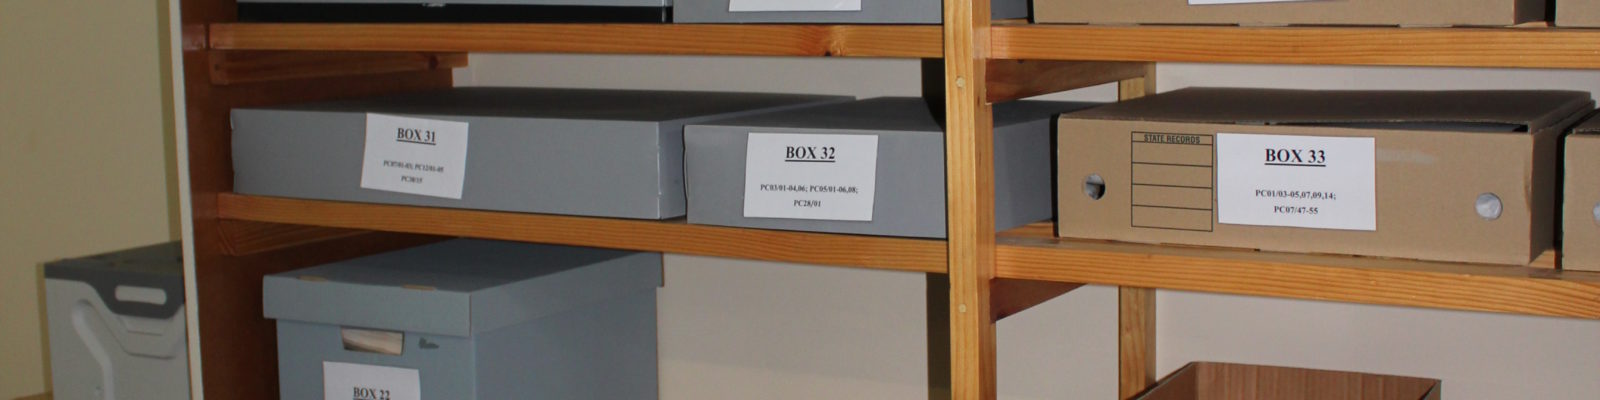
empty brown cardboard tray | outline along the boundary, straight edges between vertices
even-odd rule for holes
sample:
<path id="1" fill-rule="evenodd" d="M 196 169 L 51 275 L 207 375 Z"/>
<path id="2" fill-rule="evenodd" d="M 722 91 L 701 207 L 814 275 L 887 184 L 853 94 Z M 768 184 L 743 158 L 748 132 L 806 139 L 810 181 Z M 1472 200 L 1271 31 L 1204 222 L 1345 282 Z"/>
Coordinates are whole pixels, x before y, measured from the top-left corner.
<path id="1" fill-rule="evenodd" d="M 1556 0 L 1554 4 L 1555 8 L 1555 25 L 1563 27 L 1600 27 L 1600 0 Z"/>
<path id="2" fill-rule="evenodd" d="M 1135 400 L 1392 400 L 1438 400 L 1440 396 L 1440 380 L 1432 379 L 1325 370 L 1206 362 L 1193 362 L 1173 373 L 1139 396 Z"/>
<path id="3" fill-rule="evenodd" d="M 1330 91 L 1190 88 L 1063 115 L 1060 120 L 1058 146 L 1058 234 L 1067 237 L 1149 243 L 1234 247 L 1287 252 L 1343 254 L 1502 264 L 1525 264 L 1550 247 L 1554 233 L 1557 145 L 1561 131 L 1593 106 L 1588 93 L 1569 91 Z M 1241 137 L 1296 141 L 1365 141 L 1365 149 L 1325 154 L 1329 169 L 1279 165 L 1237 139 Z M 1102 179 L 1103 196 L 1092 198 L 1084 187 L 1092 174 Z M 1501 205 L 1492 218 L 1484 218 L 1480 203 Z M 1260 171 L 1276 174 L 1276 181 L 1243 174 Z M 1347 174 L 1350 165 L 1368 164 L 1364 173 Z M 1261 221 L 1238 222 L 1241 214 Z M 1314 224 L 1351 225 L 1334 228 Z"/>
<path id="4" fill-rule="evenodd" d="M 1505 26 L 1544 19 L 1546 6 L 1544 0 L 1371 0 L 1307 1 L 1190 5 L 1189 0 L 1034 0 L 1035 21 L 1042 23 L 1139 24 L 1308 25 L 1469 26 Z"/>
<path id="5" fill-rule="evenodd" d="M 1600 117 L 1592 117 L 1585 122 L 1574 128 L 1565 143 L 1563 198 L 1562 207 L 1562 239 L 1561 264 L 1563 269 L 1591 271 L 1600 271 L 1600 182 L 1593 178 L 1600 169 Z"/>

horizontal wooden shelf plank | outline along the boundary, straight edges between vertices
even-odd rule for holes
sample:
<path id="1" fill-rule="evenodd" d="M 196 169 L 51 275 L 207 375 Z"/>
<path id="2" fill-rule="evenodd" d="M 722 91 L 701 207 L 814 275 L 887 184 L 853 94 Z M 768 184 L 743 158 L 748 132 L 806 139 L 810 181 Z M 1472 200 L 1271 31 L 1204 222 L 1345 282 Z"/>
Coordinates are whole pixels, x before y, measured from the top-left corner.
<path id="1" fill-rule="evenodd" d="M 655 221 L 565 216 L 293 199 L 220 193 L 218 200 L 218 216 L 222 219 L 492 239 L 761 260 L 936 273 L 946 272 L 946 246 L 943 240 L 914 239 L 750 229 L 687 224 L 682 220 Z"/>
<path id="2" fill-rule="evenodd" d="M 1003 233 L 998 237 L 996 277 L 1026 279 L 1360 303 L 1600 319 L 1600 273 L 1560 271 L 1552 268 L 1469 264 L 1330 255 L 1288 254 L 1229 249 L 1184 247 L 1062 239 L 1051 236 L 1047 223 Z M 1540 260 L 1553 259 L 1553 250 Z"/>
<path id="3" fill-rule="evenodd" d="M 1039 25 L 998 25 L 991 29 L 992 58 L 1003 59 L 1293 64 L 1431 66 L 1559 68 L 1600 68 L 1600 29 L 1540 28 L 1453 28 L 1166 26 Z"/>
<path id="4" fill-rule="evenodd" d="M 827 56 L 936 58 L 942 55 L 942 31 L 939 25 L 712 25 L 690 24 L 393 24 L 220 23 L 209 25 L 208 40 L 210 48 L 232 50 L 320 50 L 444 52 L 529 52 L 562 53 L 786 56 Z"/>

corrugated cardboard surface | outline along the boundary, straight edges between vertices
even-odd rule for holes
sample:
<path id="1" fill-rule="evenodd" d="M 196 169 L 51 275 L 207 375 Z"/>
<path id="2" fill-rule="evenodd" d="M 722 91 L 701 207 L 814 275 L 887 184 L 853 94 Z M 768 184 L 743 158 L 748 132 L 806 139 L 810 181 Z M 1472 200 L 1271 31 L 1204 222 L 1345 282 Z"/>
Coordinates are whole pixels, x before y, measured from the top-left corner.
<path id="1" fill-rule="evenodd" d="M 1188 0 L 1034 0 L 1034 19 L 1041 23 L 1150 24 L 1331 25 L 1471 25 L 1502 26 L 1544 19 L 1545 3 L 1541 0 L 1352 0 L 1210 5 L 1189 5 Z"/>
<path id="2" fill-rule="evenodd" d="M 1223 363 L 1197 362 L 1191 363 L 1164 379 L 1137 400 L 1268 400 L 1291 399 L 1316 400 L 1438 400 L 1440 380 L 1363 373 Z"/>
<path id="3" fill-rule="evenodd" d="M 1557 26 L 1566 27 L 1600 27 L 1600 0 L 1555 0 L 1555 22 Z"/>
<path id="4" fill-rule="evenodd" d="M 1155 243 L 1236 247 L 1278 251 L 1346 254 L 1524 265 L 1550 246 L 1554 229 L 1557 142 L 1560 129 L 1593 105 L 1586 93 L 1545 91 L 1351 92 L 1194 88 L 1167 93 L 1062 116 L 1059 132 L 1059 235 L 1069 237 Z M 1208 159 L 1211 138 L 1218 133 L 1375 137 L 1377 231 L 1360 231 L 1221 224 L 1215 218 L 1215 194 L 1205 190 L 1182 192 L 1150 189 L 1179 180 L 1193 184 L 1171 185 L 1214 189 L 1214 160 Z M 1467 122 L 1526 125 L 1529 131 L 1492 133 L 1454 130 L 1418 130 L 1454 126 L 1440 123 Z M 1141 142 L 1133 132 L 1194 135 L 1203 146 L 1175 146 Z M 1494 192 L 1505 206 L 1499 219 L 1482 219 L 1473 207 L 1477 196 Z M 1191 171 L 1166 171 L 1144 168 L 1148 158 L 1193 159 Z M 1105 178 L 1105 195 L 1097 201 L 1082 193 L 1084 179 L 1093 173 Z M 1135 207 L 1139 204 L 1187 204 L 1182 208 Z"/>
<path id="5" fill-rule="evenodd" d="M 1595 207 L 1600 206 L 1600 180 L 1594 179 L 1594 174 L 1600 171 L 1600 118 L 1592 118 L 1573 129 L 1565 143 L 1563 198 L 1561 227 L 1562 237 L 1561 265 L 1563 269 L 1573 270 L 1600 271 L 1600 222 L 1594 215 Z"/>

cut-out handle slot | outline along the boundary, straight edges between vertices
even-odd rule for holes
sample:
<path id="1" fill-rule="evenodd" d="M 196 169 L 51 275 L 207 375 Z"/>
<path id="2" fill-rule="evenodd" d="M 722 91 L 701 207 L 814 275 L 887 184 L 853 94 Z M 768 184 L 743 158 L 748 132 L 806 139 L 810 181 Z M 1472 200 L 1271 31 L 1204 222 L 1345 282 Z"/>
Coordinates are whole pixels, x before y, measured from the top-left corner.
<path id="1" fill-rule="evenodd" d="M 349 328 L 341 328 L 341 336 L 343 344 L 345 350 L 390 355 L 402 355 L 404 344 L 404 332 L 385 331 Z"/>
<path id="2" fill-rule="evenodd" d="M 165 305 L 168 299 L 165 291 L 159 288 L 119 285 L 114 290 L 114 296 L 116 300 L 124 302 L 134 302 L 158 305 Z"/>

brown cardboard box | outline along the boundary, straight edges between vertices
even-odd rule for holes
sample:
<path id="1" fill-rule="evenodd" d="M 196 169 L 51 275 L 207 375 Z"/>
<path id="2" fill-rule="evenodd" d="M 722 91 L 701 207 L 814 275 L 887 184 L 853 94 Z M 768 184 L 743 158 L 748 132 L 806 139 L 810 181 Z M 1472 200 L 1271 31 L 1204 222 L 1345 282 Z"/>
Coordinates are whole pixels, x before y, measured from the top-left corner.
<path id="1" fill-rule="evenodd" d="M 1557 26 L 1566 27 L 1600 27 L 1600 0 L 1555 0 L 1555 22 Z"/>
<path id="2" fill-rule="evenodd" d="M 1500 26 L 1543 20 L 1546 6 L 1544 0 L 1357 0 L 1274 2 L 1262 3 L 1190 5 L 1190 0 L 1034 0 L 1034 18 L 1041 23 L 1139 24 L 1307 25 Z"/>
<path id="3" fill-rule="evenodd" d="M 1344 254 L 1524 265 L 1551 246 L 1554 225 L 1557 146 L 1561 130 L 1594 106 L 1587 93 L 1566 91 L 1323 91 L 1190 88 L 1064 115 L 1060 119 L 1058 147 L 1058 227 L 1060 236 L 1137 242 L 1249 248 L 1274 251 Z M 1095 175 L 1104 193 L 1097 200 L 1087 193 Z"/>
<path id="4" fill-rule="evenodd" d="M 1600 182 L 1593 178 L 1600 169 L 1600 117 L 1592 117 L 1587 121 L 1572 129 L 1572 133 L 1566 138 L 1565 146 L 1562 218 L 1562 239 L 1561 264 L 1563 269 L 1591 271 L 1600 271 Z"/>
<path id="5" fill-rule="evenodd" d="M 1440 380 L 1432 379 L 1323 370 L 1205 362 L 1193 362 L 1165 378 L 1135 400 L 1272 400 L 1291 399 L 1314 400 L 1438 400 L 1440 396 Z"/>

